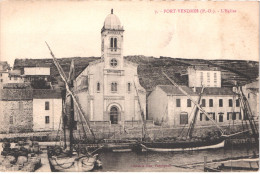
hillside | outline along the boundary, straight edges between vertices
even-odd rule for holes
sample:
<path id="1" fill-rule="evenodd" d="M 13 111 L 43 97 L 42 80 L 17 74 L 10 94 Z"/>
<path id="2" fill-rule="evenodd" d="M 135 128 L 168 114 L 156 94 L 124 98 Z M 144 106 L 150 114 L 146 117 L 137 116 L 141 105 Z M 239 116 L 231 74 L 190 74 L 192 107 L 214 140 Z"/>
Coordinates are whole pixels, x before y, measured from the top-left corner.
<path id="1" fill-rule="evenodd" d="M 259 62 L 254 61 L 236 60 L 214 60 L 192 59 L 177 58 L 161 57 L 160 58 L 140 56 L 126 56 L 125 59 L 138 64 L 138 73 L 140 82 L 142 86 L 146 89 L 148 93 L 157 85 L 161 85 L 170 84 L 170 82 L 162 75 L 162 71 L 166 72 L 175 82 L 182 85 L 188 85 L 187 67 L 196 65 L 205 66 L 216 67 L 220 68 L 222 76 L 222 87 L 233 87 L 235 80 L 241 85 L 254 81 L 259 75 Z M 23 71 L 23 67 L 28 66 L 34 67 L 35 66 L 47 66 L 51 67 L 51 79 L 54 84 L 57 84 L 61 80 L 59 76 L 58 72 L 52 60 L 53 59 L 16 59 L 14 63 L 14 69 L 19 69 Z M 76 57 L 72 58 L 62 58 L 58 60 L 65 72 L 68 73 L 69 71 L 71 60 L 74 59 L 76 75 L 77 76 L 88 66 L 89 62 L 100 59 L 100 57 Z"/>

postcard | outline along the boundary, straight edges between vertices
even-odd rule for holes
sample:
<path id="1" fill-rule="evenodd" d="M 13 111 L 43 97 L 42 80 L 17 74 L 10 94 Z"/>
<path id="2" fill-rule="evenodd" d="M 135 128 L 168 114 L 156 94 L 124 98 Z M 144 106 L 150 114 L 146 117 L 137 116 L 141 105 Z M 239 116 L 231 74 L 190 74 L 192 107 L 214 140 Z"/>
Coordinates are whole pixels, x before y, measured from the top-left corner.
<path id="1" fill-rule="evenodd" d="M 85 1 L 33 0 L 29 1 L 7 0 L 0 2 L 0 167 L 1 172 L 129 172 L 212 172 L 259 171 L 259 2 L 254 1 Z"/>

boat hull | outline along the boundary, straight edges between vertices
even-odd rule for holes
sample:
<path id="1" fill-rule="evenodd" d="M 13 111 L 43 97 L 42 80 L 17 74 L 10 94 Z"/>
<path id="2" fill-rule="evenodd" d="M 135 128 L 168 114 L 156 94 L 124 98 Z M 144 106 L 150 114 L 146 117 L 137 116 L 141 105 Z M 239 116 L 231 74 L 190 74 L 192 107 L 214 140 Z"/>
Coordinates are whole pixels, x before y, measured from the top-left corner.
<path id="1" fill-rule="evenodd" d="M 153 151 L 162 152 L 170 152 L 187 151 L 204 150 L 208 149 L 212 149 L 223 148 L 225 144 L 225 140 L 221 139 L 219 140 L 218 140 L 210 142 L 185 142 L 177 143 L 179 142 L 173 143 L 141 143 L 140 146 L 141 146 L 143 150 Z"/>
<path id="2" fill-rule="evenodd" d="M 58 157 L 55 156 L 50 158 L 49 157 L 49 161 L 53 170 L 56 172 L 87 172 L 93 170 L 95 166 L 96 160 L 96 156 L 90 157 L 85 156 L 81 157 L 76 156 L 68 157 Z"/>

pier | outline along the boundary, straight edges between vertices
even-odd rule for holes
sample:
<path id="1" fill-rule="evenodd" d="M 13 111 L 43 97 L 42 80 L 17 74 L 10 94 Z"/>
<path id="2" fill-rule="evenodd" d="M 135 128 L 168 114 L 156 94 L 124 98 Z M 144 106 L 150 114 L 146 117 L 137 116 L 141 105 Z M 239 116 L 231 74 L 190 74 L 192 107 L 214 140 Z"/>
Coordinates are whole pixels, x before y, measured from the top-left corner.
<path id="1" fill-rule="evenodd" d="M 51 168 L 49 162 L 47 152 L 45 149 L 41 155 L 40 153 L 41 163 L 41 167 L 34 172 L 51 172 Z"/>

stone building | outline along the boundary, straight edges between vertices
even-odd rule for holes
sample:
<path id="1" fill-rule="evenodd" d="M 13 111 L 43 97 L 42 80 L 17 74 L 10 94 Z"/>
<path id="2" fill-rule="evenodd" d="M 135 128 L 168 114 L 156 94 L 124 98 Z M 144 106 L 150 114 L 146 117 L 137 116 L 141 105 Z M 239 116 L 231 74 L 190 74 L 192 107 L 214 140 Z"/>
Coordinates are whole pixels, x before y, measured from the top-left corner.
<path id="1" fill-rule="evenodd" d="M 85 114 L 89 117 L 90 121 L 106 121 L 112 124 L 123 124 L 127 121 L 136 121 L 141 119 L 140 114 L 141 113 L 138 99 L 139 97 L 141 108 L 145 114 L 146 102 L 146 91 L 139 83 L 137 71 L 137 64 L 128 61 L 123 58 L 124 30 L 118 17 L 112 11 L 106 18 L 103 27 L 101 30 L 101 59 L 89 63 L 89 64 L 76 79 L 74 85 L 77 96 Z M 136 91 L 137 88 L 138 94 Z"/>
<path id="2" fill-rule="evenodd" d="M 1 123 L 0 128 L 0 132 L 4 133 L 21 132 L 29 132 L 33 130 L 33 91 L 30 89 L 1 89 L 0 92 L 0 121 Z"/>
<path id="3" fill-rule="evenodd" d="M 177 88 L 171 85 L 158 85 L 151 93 L 148 98 L 148 119 L 152 119 L 159 124 L 163 123 L 168 125 L 177 126 L 189 124 L 194 114 L 194 105 L 189 98 L 185 95 Z M 231 88 L 223 88 L 211 87 L 209 88 L 205 88 L 202 94 L 201 100 L 200 102 L 201 106 L 216 123 L 221 124 L 226 124 L 241 123 L 243 116 L 240 112 L 240 105 L 237 94 L 233 92 Z M 181 86 L 183 90 L 191 96 L 193 100 L 198 101 L 201 88 L 196 88 L 196 91 L 192 88 L 185 86 Z M 213 124 L 203 113 L 199 111 L 197 116 L 196 125 L 208 125 Z"/>
<path id="4" fill-rule="evenodd" d="M 43 89 L 34 89 L 33 92 L 33 131 L 45 131 L 58 130 L 59 128 L 60 123 L 62 114 L 62 106 L 61 91 L 57 90 Z"/>

